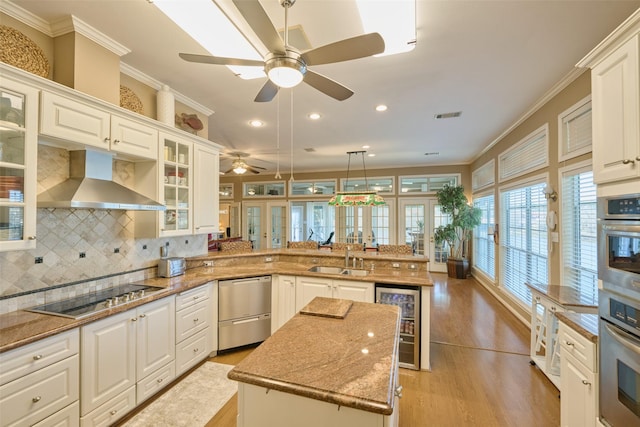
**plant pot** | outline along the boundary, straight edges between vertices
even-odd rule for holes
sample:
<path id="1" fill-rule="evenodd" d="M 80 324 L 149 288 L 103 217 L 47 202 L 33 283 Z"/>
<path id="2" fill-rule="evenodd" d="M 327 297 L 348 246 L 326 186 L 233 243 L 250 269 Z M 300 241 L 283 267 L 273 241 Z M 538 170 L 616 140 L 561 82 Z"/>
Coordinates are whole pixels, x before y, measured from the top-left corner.
<path id="1" fill-rule="evenodd" d="M 449 258 L 447 261 L 447 269 L 448 277 L 460 279 L 465 279 L 468 277 L 470 270 L 469 265 L 469 261 L 466 259 L 461 259 Z"/>

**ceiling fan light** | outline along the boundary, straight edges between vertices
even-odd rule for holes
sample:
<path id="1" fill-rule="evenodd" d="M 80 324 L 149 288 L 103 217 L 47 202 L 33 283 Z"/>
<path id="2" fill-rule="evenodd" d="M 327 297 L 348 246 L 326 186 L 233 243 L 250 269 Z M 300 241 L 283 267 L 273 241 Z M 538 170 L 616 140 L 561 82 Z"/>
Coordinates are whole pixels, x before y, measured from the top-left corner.
<path id="1" fill-rule="evenodd" d="M 246 168 L 240 165 L 233 168 L 234 173 L 239 174 L 244 174 L 247 170 Z"/>
<path id="2" fill-rule="evenodd" d="M 305 63 L 299 59 L 299 54 L 296 52 L 287 50 L 287 56 L 278 56 L 272 55 L 266 59 L 265 70 L 270 80 L 279 87 L 290 88 L 295 86 L 302 82 L 306 69 Z"/>

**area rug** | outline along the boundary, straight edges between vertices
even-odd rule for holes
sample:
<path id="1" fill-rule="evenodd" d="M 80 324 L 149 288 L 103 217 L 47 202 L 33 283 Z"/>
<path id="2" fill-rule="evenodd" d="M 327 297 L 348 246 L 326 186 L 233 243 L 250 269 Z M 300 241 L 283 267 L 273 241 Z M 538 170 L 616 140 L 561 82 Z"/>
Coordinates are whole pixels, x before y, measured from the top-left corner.
<path id="1" fill-rule="evenodd" d="M 149 405 L 123 425 L 127 427 L 198 427 L 205 426 L 212 418 L 237 391 L 237 382 L 227 379 L 227 374 L 234 366 L 212 362 L 206 362 Z"/>

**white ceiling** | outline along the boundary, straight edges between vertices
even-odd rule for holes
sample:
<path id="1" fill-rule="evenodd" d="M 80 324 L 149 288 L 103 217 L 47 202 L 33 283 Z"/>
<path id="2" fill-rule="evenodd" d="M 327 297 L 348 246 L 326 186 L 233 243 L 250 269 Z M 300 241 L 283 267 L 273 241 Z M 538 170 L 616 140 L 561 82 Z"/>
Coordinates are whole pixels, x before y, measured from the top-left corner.
<path id="1" fill-rule="evenodd" d="M 344 102 L 337 101 L 303 84 L 291 90 L 283 89 L 271 103 L 252 102 L 265 80 L 241 80 L 224 66 L 188 63 L 178 58 L 178 52 L 207 53 L 147 0 L 12 0 L 16 4 L 50 23 L 72 14 L 132 51 L 121 58 L 123 62 L 214 111 L 209 120 L 209 139 L 226 147 L 226 152 L 237 151 L 251 154 L 248 163 L 268 168 L 267 175 L 273 172 L 279 156 L 282 173 L 288 172 L 291 159 L 291 116 L 293 120 L 293 172 L 345 169 L 348 152 L 369 144 L 368 152 L 377 154 L 366 159 L 367 169 L 469 163 L 511 125 L 524 115 L 543 95 L 572 71 L 576 63 L 640 6 L 640 1 L 582 1 L 572 0 L 496 1 L 417 0 L 417 47 L 410 53 L 317 66 L 313 69 L 349 87 L 356 93 Z M 362 34 L 362 27 L 353 0 L 298 0 L 289 13 L 289 25 L 301 25 L 313 47 Z M 284 27 L 284 12 L 277 0 L 260 0 L 277 29 Z M 434 114 L 463 111 L 459 119 L 434 120 Z M 250 119 L 262 119 L 267 125 L 257 129 L 247 125 Z M 277 111 L 280 107 L 280 149 L 277 157 Z M 388 105 L 388 111 L 380 114 L 373 109 L 379 102 Z M 306 116 L 311 112 L 321 113 L 321 120 L 311 121 Z M 245 24 L 239 23 L 251 41 L 257 41 Z M 233 7 L 229 0 L 223 0 L 226 8 Z M 438 156 L 424 156 L 428 152 L 438 152 Z M 293 95 L 293 116 L 291 112 L 291 91 Z"/>

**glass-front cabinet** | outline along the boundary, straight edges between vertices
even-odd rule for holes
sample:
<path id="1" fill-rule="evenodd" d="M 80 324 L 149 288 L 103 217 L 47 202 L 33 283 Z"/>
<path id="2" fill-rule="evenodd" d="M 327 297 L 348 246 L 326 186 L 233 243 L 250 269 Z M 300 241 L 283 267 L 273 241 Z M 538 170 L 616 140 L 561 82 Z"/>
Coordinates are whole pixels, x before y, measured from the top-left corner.
<path id="1" fill-rule="evenodd" d="M 0 76 L 0 251 L 35 248 L 36 215 L 37 123 L 38 101 L 38 90 L 34 88 L 14 81 L 4 76 Z"/>
<path id="2" fill-rule="evenodd" d="M 190 233 L 192 226 L 191 222 L 192 198 L 192 189 L 193 167 L 192 153 L 193 143 L 170 134 L 161 133 L 161 156 L 163 160 L 163 166 L 160 170 L 161 174 L 161 183 L 163 202 L 166 206 L 166 210 L 160 213 L 161 217 L 160 224 L 161 235 L 181 235 Z"/>

